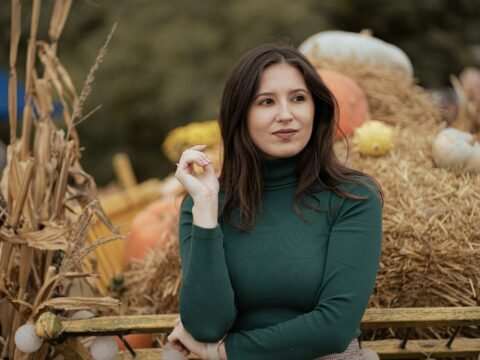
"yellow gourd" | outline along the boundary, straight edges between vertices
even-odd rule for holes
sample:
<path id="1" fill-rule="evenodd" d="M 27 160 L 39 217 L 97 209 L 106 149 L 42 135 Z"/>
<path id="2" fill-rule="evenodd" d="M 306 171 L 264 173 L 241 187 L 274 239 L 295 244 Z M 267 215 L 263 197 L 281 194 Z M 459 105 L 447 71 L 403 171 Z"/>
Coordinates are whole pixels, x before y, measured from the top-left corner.
<path id="1" fill-rule="evenodd" d="M 375 156 L 381 156 L 388 152 L 392 145 L 393 130 L 392 127 L 378 120 L 369 120 L 355 130 L 354 141 L 356 151 L 357 151 L 364 155 Z"/>
<path id="2" fill-rule="evenodd" d="M 195 145 L 207 145 L 210 149 L 221 143 L 219 126 L 217 120 L 208 120 L 210 121 L 198 122 L 194 122 L 187 125 L 175 128 L 167 134 L 162 146 L 164 152 L 168 159 L 175 163 L 180 157 L 183 151 Z"/>

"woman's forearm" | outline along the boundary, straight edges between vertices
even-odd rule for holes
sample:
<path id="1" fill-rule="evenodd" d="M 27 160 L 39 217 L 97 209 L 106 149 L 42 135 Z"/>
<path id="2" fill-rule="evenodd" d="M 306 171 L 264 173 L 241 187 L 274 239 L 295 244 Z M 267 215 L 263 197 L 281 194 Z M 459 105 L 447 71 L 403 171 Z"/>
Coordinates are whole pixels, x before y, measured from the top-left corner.
<path id="1" fill-rule="evenodd" d="M 194 204 L 192 208 L 193 224 L 205 228 L 216 228 L 218 221 L 218 197 L 213 197 L 211 198 L 203 198 L 194 200 Z"/>

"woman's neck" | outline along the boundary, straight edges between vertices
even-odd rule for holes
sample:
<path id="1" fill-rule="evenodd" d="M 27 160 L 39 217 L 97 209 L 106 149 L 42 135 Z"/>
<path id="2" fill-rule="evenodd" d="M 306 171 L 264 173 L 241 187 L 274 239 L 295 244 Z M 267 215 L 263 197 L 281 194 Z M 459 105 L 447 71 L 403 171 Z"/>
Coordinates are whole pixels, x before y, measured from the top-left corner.
<path id="1" fill-rule="evenodd" d="M 300 157 L 299 155 L 295 155 L 295 156 L 287 158 L 275 159 L 263 159 L 263 169 L 264 187 L 266 190 L 270 190 L 287 187 L 297 184 L 297 164 Z"/>

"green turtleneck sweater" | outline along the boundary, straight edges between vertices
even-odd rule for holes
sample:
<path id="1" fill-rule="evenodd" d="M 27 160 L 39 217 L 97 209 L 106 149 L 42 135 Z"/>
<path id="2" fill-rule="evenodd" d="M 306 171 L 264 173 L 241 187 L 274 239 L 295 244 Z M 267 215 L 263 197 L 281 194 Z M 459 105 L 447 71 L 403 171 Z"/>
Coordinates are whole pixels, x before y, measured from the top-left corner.
<path id="1" fill-rule="evenodd" d="M 323 212 L 315 212 L 303 206 L 304 221 L 294 212 L 293 205 L 297 182 L 295 173 L 297 157 L 287 159 L 271 160 L 264 162 L 264 190 L 262 202 L 263 211 L 257 216 L 253 232 L 242 232 L 219 220 L 219 225 L 212 229 L 203 228 L 192 224 L 192 199 L 188 196 L 182 206 L 179 233 L 183 280 L 180 297 L 180 313 L 183 325 L 196 340 L 214 343 L 227 334 L 225 343 L 228 360 L 303 360 L 310 360 L 323 355 L 343 352 L 352 340 L 360 334 L 359 326 L 373 289 L 381 251 L 382 227 L 381 201 L 378 193 L 360 184 L 341 184 L 341 188 L 350 194 L 368 197 L 368 201 L 346 199 L 327 189 L 316 194 Z M 308 203 L 318 206 L 317 202 L 307 197 Z"/>

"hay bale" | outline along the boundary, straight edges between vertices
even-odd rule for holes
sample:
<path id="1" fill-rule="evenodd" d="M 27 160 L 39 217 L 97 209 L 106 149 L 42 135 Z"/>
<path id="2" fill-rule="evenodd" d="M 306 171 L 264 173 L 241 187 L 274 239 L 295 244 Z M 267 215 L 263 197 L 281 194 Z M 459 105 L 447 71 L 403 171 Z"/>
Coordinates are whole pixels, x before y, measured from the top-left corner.
<path id="1" fill-rule="evenodd" d="M 361 170 L 375 177 L 382 186 L 386 198 L 383 213 L 383 250 L 375 290 L 370 302 L 370 307 L 478 306 L 480 287 L 480 229 L 478 220 L 480 216 L 480 174 L 436 168 L 431 155 L 431 144 L 436 134 L 448 125 L 441 119 L 439 111 L 424 90 L 402 75 L 350 62 L 343 64 L 323 64 L 331 68 L 346 73 L 363 87 L 369 100 L 372 117 L 394 125 L 394 147 L 386 156 L 379 158 L 367 157 L 351 151 L 352 144 L 348 144 L 350 151 L 347 162 L 348 166 Z M 415 337 L 445 336 L 439 329 L 417 329 L 410 336 Z M 345 159 L 348 150 L 345 142 L 339 142 L 335 144 L 338 157 Z M 375 336 L 385 337 L 386 333 L 379 333 Z M 464 333 L 473 333 L 468 328 Z"/>
<path id="2" fill-rule="evenodd" d="M 480 234 L 478 220 L 480 213 L 480 175 L 436 168 L 431 157 L 431 146 L 434 136 L 446 126 L 437 109 L 426 92 L 402 74 L 351 62 L 326 63 L 322 65 L 346 73 L 363 87 L 369 100 L 373 118 L 382 120 L 394 125 L 394 147 L 387 155 L 379 158 L 367 157 L 351 151 L 347 161 L 348 166 L 361 170 L 375 177 L 384 188 L 385 204 L 383 215 L 384 235 L 383 254 L 374 295 L 370 305 L 380 307 L 423 306 L 474 306 L 479 304 L 478 294 L 480 290 L 480 271 L 476 265 L 480 259 Z M 335 144 L 338 157 L 345 158 L 348 149 L 344 141 Z"/>
<path id="3" fill-rule="evenodd" d="M 178 212 L 167 219 L 172 226 L 165 226 L 164 233 L 160 236 L 166 238 L 166 247 L 156 250 L 151 250 L 145 258 L 133 260 L 130 264 L 128 268 L 123 275 L 123 283 L 125 291 L 121 293 L 122 307 L 122 313 L 130 315 L 137 314 L 137 315 L 167 313 L 178 313 L 178 297 L 181 281 L 181 269 L 178 242 Z"/>
<path id="4" fill-rule="evenodd" d="M 373 119 L 380 120 L 392 125 L 408 126 L 413 123 L 422 122 L 426 119 L 434 119 L 439 122 L 441 117 L 438 108 L 434 106 L 431 97 L 421 87 L 416 84 L 414 79 L 407 77 L 404 73 L 383 68 L 373 67 L 368 64 L 364 64 L 351 60 L 339 61 L 335 61 L 322 60 L 324 61 L 314 63 L 315 67 L 337 71 L 351 77 L 364 90 L 368 100 L 371 114 Z"/>

